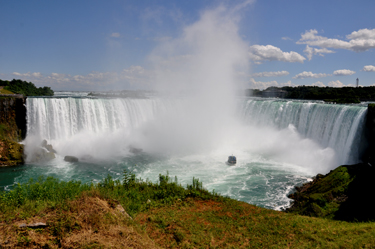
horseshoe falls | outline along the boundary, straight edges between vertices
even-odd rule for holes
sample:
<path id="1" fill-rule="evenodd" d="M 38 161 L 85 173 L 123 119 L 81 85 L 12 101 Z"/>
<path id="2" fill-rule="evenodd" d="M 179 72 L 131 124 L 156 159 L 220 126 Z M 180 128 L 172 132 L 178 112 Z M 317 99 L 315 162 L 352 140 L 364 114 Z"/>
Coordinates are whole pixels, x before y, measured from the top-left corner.
<path id="1" fill-rule="evenodd" d="M 29 178 L 36 178 L 41 175 L 52 176 L 64 180 L 99 181 L 109 174 L 116 179 L 121 179 L 124 170 L 129 170 L 141 178 L 156 182 L 160 173 L 176 176 L 182 185 L 190 184 L 193 177 L 199 178 L 205 188 L 239 200 L 267 208 L 279 210 L 291 204 L 287 196 L 295 186 L 310 180 L 312 176 L 318 173 L 325 173 L 341 164 L 351 164 L 359 162 L 366 144 L 364 136 L 364 125 L 367 107 L 357 105 L 336 105 L 294 100 L 266 99 L 238 97 L 235 102 L 235 110 L 229 116 L 227 111 L 222 111 L 225 105 L 213 106 L 208 109 L 194 104 L 190 99 L 182 97 L 174 98 L 151 96 L 144 98 L 93 98 L 80 94 L 69 93 L 62 97 L 27 99 L 27 136 L 24 142 L 27 159 L 26 165 L 11 169 L 1 169 L 0 187 L 8 189 L 15 183 L 27 182 Z M 44 138 L 56 151 L 55 158 L 48 161 L 37 161 L 33 155 L 35 148 L 39 148 Z M 237 164 L 229 167 L 225 162 L 231 154 L 237 156 Z M 63 161 L 66 155 L 78 157 L 79 161 L 74 163 Z"/>

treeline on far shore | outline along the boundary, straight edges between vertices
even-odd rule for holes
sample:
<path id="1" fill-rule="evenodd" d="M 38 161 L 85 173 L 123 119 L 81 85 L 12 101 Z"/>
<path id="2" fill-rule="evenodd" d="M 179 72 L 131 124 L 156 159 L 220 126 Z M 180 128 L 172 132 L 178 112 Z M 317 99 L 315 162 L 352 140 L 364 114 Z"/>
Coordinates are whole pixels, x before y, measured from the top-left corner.
<path id="1" fill-rule="evenodd" d="M 0 80 L 0 86 L 3 86 L 3 90 L 4 89 L 11 92 L 11 93 L 20 94 L 27 96 L 53 96 L 54 92 L 51 88 L 46 86 L 37 88 L 32 82 L 23 81 L 18 79 L 14 79 L 10 81 L 4 80 Z"/>
<path id="2" fill-rule="evenodd" d="M 258 97 L 275 97 L 293 99 L 320 100 L 327 102 L 346 103 L 359 103 L 363 101 L 375 101 L 375 86 L 359 87 L 341 87 L 343 88 L 330 87 L 306 86 L 302 86 L 292 87 L 288 86 L 282 87 L 269 87 L 263 91 L 258 89 L 247 89 L 247 95 Z"/>

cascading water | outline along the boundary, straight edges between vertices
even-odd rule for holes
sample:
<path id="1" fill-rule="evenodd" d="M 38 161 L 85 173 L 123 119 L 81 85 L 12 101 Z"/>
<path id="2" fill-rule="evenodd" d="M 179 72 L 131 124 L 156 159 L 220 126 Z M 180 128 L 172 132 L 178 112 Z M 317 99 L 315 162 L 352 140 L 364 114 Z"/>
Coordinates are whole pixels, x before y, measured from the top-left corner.
<path id="1" fill-rule="evenodd" d="M 242 106 L 242 115 L 247 123 L 258 126 L 267 126 L 276 127 L 280 130 L 284 129 L 290 126 L 294 127 L 302 137 L 311 139 L 315 141 L 324 148 L 332 148 L 335 152 L 334 166 L 345 164 L 353 164 L 359 162 L 363 147 L 361 143 L 363 142 L 363 128 L 366 112 L 366 108 L 362 106 L 350 105 L 333 105 L 318 103 L 297 101 L 267 100 L 251 99 L 246 101 Z"/>
<path id="2" fill-rule="evenodd" d="M 72 96 L 49 98 L 27 98 L 28 133 L 25 141 L 26 153 L 32 153 L 34 147 L 40 147 L 41 139 L 46 139 L 57 151 L 55 159 L 45 162 L 30 162 L 16 170 L 2 170 L 0 182 L 0 186 L 7 189 L 15 182 L 27 182 L 30 177 L 36 178 L 40 175 L 53 176 L 63 180 L 99 181 L 109 174 L 119 179 L 124 169 L 129 170 L 141 178 L 156 181 L 160 173 L 164 174 L 168 171 L 171 176 L 176 176 L 183 185 L 190 183 L 193 177 L 199 178 L 207 189 L 215 191 L 233 198 L 261 206 L 278 210 L 289 205 L 290 201 L 287 196 L 294 186 L 305 182 L 315 173 L 325 173 L 341 164 L 358 162 L 366 108 L 362 106 L 346 105 L 329 105 L 321 103 L 270 99 L 237 98 L 237 115 L 215 118 L 216 112 L 206 118 L 197 111 L 196 119 L 192 120 L 185 107 L 191 104 L 191 99 L 150 97 L 142 99 L 120 98 L 93 98 Z M 224 164 L 230 154 L 237 155 L 237 166 L 231 167 Z M 76 156 L 81 160 L 77 163 L 70 163 L 63 160 L 66 155 Z M 131 152 L 130 147 L 141 149 L 141 153 Z"/>
<path id="3" fill-rule="evenodd" d="M 79 98 L 27 98 L 27 114 L 28 128 L 27 133 L 31 135 L 37 135 L 49 140 L 65 138 L 73 136 L 83 131 L 98 133 L 111 132 L 120 129 L 127 130 L 131 130 L 148 120 L 153 119 L 155 114 L 156 109 L 161 109 L 160 103 L 157 100 L 141 99 L 134 100 L 125 98 L 121 99 L 101 99 Z"/>

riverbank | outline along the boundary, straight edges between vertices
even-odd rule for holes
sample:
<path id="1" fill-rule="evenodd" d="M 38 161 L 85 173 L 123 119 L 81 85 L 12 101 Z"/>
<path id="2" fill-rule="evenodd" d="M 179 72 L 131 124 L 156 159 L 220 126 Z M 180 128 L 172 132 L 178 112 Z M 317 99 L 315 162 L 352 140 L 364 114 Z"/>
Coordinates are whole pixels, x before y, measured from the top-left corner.
<path id="1" fill-rule="evenodd" d="M 354 223 L 302 216 L 262 208 L 220 196 L 206 191 L 197 179 L 193 179 L 193 183 L 185 188 L 167 176 L 160 176 L 157 183 L 146 182 L 138 179 L 133 175 L 125 173 L 123 182 L 114 181 L 109 177 L 98 184 L 82 184 L 78 182 L 61 182 L 52 178 L 44 179 L 17 186 L 13 191 L 0 193 L 0 246 L 4 248 L 115 248 L 203 248 L 267 248 L 271 247 L 336 248 L 345 247 L 360 248 L 370 248 L 375 242 L 375 222 Z M 39 223 L 39 227 L 31 226 Z"/>

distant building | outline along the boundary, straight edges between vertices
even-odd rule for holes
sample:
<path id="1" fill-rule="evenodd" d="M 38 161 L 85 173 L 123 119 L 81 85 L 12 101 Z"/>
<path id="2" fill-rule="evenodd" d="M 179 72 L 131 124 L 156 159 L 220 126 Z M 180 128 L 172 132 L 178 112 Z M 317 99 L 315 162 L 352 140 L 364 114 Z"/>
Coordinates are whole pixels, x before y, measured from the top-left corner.
<path id="1" fill-rule="evenodd" d="M 269 88 L 263 91 L 262 92 L 262 97 L 268 97 L 281 98 L 285 98 L 287 94 L 287 91 L 275 88 Z"/>

